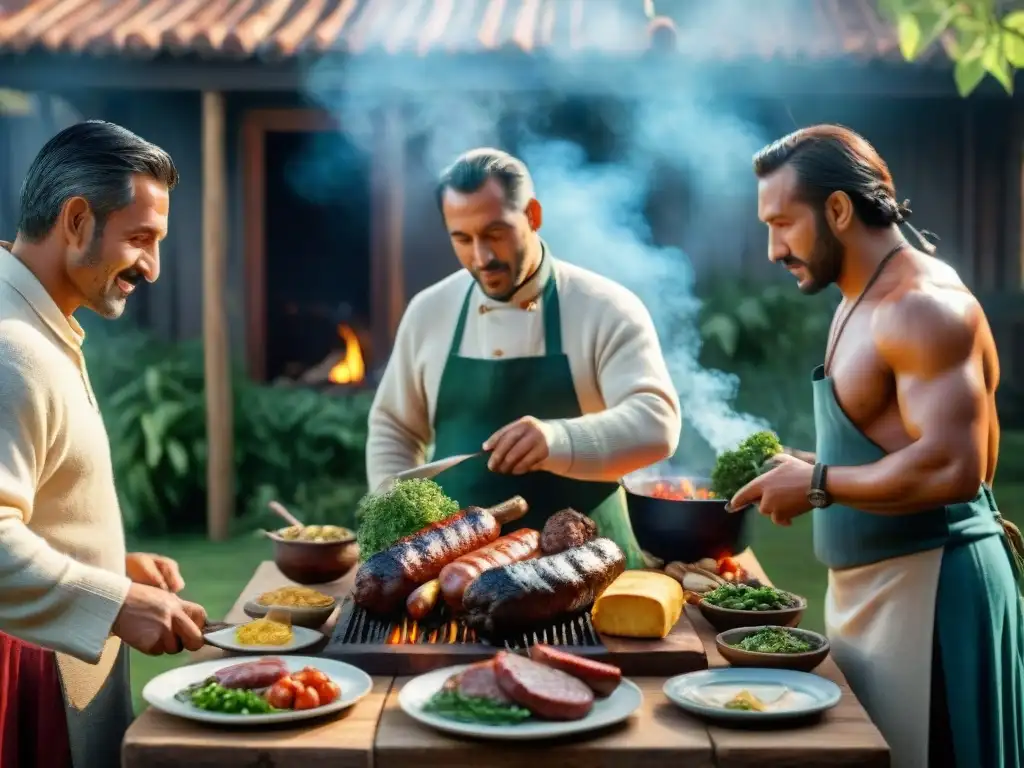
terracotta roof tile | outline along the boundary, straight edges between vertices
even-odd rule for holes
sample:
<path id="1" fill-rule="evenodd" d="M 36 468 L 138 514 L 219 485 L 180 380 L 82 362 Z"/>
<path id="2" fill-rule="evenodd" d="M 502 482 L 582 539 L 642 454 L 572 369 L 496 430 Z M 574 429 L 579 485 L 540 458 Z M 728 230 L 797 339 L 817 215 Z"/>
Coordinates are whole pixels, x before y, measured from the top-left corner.
<path id="1" fill-rule="evenodd" d="M 403 53 L 422 56 L 432 53 L 466 53 L 510 49 L 558 55 L 590 50 L 612 54 L 644 50 L 649 43 L 643 0 L 0 0 L 0 53 L 19 53 L 34 49 L 95 54 L 157 55 L 194 53 L 207 57 L 278 59 L 333 51 Z M 893 28 L 882 20 L 872 0 L 716 0 L 686 6 L 697 16 L 678 16 L 678 46 L 683 55 L 704 59 L 900 59 Z"/>

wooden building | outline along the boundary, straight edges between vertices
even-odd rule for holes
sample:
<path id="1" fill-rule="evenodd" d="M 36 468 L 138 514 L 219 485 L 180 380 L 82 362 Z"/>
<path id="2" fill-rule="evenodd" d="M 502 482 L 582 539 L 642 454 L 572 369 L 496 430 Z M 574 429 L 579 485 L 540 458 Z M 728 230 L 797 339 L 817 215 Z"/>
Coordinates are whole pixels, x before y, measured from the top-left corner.
<path id="1" fill-rule="evenodd" d="M 249 376 L 282 376 L 298 344 L 308 365 L 332 349 L 339 322 L 358 328 L 369 367 L 382 365 L 408 297 L 456 267 L 432 201 L 432 172 L 406 121 L 403 75 L 412 68 L 448 98 L 500 93 L 519 107 L 546 109 L 572 87 L 565 66 L 586 68 L 591 83 L 632 77 L 646 93 L 671 93 L 684 69 L 719 94 L 747 101 L 747 116 L 772 139 L 800 124 L 840 121 L 865 134 L 888 160 L 901 196 L 912 198 L 916 224 L 940 234 L 942 251 L 983 299 L 997 328 L 1009 387 L 1024 384 L 1022 165 L 1024 102 L 987 83 L 965 101 L 955 93 L 951 68 L 939 50 L 912 66 L 901 59 L 893 32 L 869 0 L 717 0 L 713 4 L 661 0 L 653 5 L 676 20 L 677 37 L 652 28 L 644 0 L 0 0 L 0 87 L 31 95 L 31 106 L 0 117 L 0 236 L 15 227 L 16 191 L 30 159 L 48 136 L 72 119 L 103 118 L 122 124 L 172 152 L 183 179 L 174 196 L 161 280 L 132 303 L 136 320 L 173 339 L 206 335 L 210 380 L 222 380 L 229 346 L 244 347 Z M 301 200 L 287 176 L 312 138 L 339 142 L 345 127 L 302 95 L 311 67 L 335 66 L 342 87 L 376 92 L 374 142 L 347 165 L 348 191 L 334 200 Z M 724 268 L 769 276 L 763 226 L 757 222 L 752 198 L 741 199 L 717 218 L 722 236 L 692 244 L 672 215 L 701 195 L 699 179 L 689 182 L 684 200 L 668 185 L 652 203 L 654 238 L 683 247 L 697 269 Z M 377 75 L 371 82 L 346 83 L 344 73 L 371 61 Z M 211 406 L 227 398 L 227 384 L 212 386 Z"/>

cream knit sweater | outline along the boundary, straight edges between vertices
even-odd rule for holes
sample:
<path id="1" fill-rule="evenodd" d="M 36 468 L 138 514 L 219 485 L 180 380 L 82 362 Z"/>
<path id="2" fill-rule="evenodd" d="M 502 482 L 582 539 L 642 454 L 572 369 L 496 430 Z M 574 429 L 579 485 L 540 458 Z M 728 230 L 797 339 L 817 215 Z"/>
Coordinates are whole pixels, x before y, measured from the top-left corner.
<path id="1" fill-rule="evenodd" d="M 125 539 L 112 470 L 108 438 L 89 382 L 81 349 L 84 334 L 75 320 L 65 317 L 30 270 L 5 249 L 0 248 L 0 632 L 59 652 L 58 661 L 69 700 L 77 707 L 85 706 L 106 679 L 120 643 L 109 635 L 131 583 L 125 574 Z"/>
<path id="2" fill-rule="evenodd" d="M 621 285 L 582 268 L 545 256 L 541 269 L 507 302 L 492 301 L 474 284 L 471 275 L 463 269 L 417 294 L 410 302 L 401 321 L 391 356 L 371 407 L 366 455 L 369 488 L 375 489 L 390 475 L 422 464 L 433 437 L 433 423 L 439 385 L 463 300 L 473 285 L 465 331 L 458 355 L 479 359 L 503 359 L 544 355 L 543 302 L 539 296 L 552 271 L 556 272 L 563 342 L 583 416 L 552 421 L 555 435 L 550 456 L 541 469 L 577 479 L 611 481 L 670 456 L 677 447 L 681 426 L 679 399 L 669 376 L 651 316 L 637 296 Z"/>

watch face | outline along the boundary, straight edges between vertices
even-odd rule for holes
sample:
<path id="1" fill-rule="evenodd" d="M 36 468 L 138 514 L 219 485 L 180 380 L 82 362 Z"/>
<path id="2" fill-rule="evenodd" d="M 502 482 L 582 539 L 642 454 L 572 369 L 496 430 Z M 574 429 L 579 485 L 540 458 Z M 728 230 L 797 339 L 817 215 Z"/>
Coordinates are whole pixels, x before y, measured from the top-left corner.
<path id="1" fill-rule="evenodd" d="M 819 508 L 827 506 L 827 495 L 823 490 L 816 489 L 809 492 L 808 499 L 812 506 Z"/>

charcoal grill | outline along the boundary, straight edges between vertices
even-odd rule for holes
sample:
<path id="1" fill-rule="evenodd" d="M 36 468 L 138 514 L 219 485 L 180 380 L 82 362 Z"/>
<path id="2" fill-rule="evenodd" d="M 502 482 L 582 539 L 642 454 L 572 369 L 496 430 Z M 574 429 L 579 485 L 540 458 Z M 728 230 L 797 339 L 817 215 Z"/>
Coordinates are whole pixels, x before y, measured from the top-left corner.
<path id="1" fill-rule="evenodd" d="M 367 613 L 348 597 L 344 602 L 331 639 L 324 651 L 325 656 L 352 663 L 370 674 L 387 675 L 404 675 L 417 674 L 457 664 L 471 663 L 491 658 L 498 649 L 524 650 L 537 643 L 549 644 L 578 655 L 599 659 L 608 659 L 608 650 L 592 624 L 588 613 L 582 613 L 526 633 L 501 637 L 481 637 L 442 609 L 418 623 L 404 617 L 380 618 Z"/>

